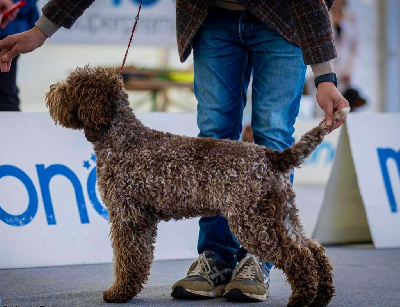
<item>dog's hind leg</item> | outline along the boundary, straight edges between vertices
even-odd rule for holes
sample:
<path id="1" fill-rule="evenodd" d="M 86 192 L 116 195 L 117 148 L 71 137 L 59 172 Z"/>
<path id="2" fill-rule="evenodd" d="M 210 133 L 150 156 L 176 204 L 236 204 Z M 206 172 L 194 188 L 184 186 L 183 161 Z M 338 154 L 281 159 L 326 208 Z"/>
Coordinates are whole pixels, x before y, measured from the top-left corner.
<path id="1" fill-rule="evenodd" d="M 157 229 L 157 221 L 150 218 L 147 214 L 135 213 L 135 218 L 126 219 L 121 219 L 121 216 L 113 217 L 110 211 L 111 230 L 110 234 L 114 256 L 114 282 L 112 286 L 103 292 L 103 298 L 105 302 L 120 303 L 125 302 L 136 296 L 143 289 L 143 284 L 147 281 L 153 259 L 154 246 Z"/>
<path id="2" fill-rule="evenodd" d="M 301 241 L 310 249 L 318 265 L 318 283 L 319 281 L 317 295 L 312 305 L 315 306 L 324 306 L 328 304 L 335 293 L 335 289 L 333 283 L 333 273 L 332 275 L 333 268 L 325 254 L 325 249 L 316 241 L 310 239 L 306 236 L 299 218 L 297 208 L 295 204 L 295 192 L 291 189 L 287 189 L 287 205 L 288 205 L 286 217 L 286 224 L 290 225 L 289 229 L 288 229 L 290 237 L 296 241 Z"/>
<path id="3" fill-rule="evenodd" d="M 318 243 L 317 241 L 313 240 L 308 240 L 308 246 L 313 254 L 316 261 L 317 261 L 319 269 L 319 284 L 316 298 L 314 300 L 312 306 L 325 306 L 329 303 L 333 296 L 335 292 L 335 288 L 333 282 L 333 268 L 328 258 L 325 253 L 325 248 Z"/>
<path id="4" fill-rule="evenodd" d="M 285 200 L 285 196 L 278 194 L 269 194 L 266 199 L 262 200 L 258 206 L 258 212 L 251 216 L 243 214 L 239 214 L 229 219 L 230 226 L 231 230 L 238 240 L 248 251 L 256 256 L 263 261 L 268 261 L 274 263 L 276 267 L 283 270 L 287 277 L 292 289 L 292 294 L 289 301 L 288 306 L 297 306 L 308 305 L 312 303 L 316 296 L 318 287 L 318 265 L 313 255 L 307 246 L 294 241 L 288 234 L 284 226 L 284 209 L 282 205 Z"/>

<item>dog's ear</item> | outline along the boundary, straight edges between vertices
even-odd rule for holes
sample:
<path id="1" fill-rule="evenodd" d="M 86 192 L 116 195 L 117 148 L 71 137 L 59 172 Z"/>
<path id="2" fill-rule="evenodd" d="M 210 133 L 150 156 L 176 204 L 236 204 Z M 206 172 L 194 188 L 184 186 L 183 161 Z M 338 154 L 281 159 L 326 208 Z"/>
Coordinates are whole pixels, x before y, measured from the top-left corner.
<path id="1" fill-rule="evenodd" d="M 115 113 L 115 102 L 125 94 L 122 88 L 122 84 L 114 69 L 98 68 L 93 68 L 86 66 L 85 68 L 77 70 L 67 78 L 66 82 L 70 91 L 69 95 L 73 100 L 78 101 L 76 110 L 78 119 L 85 133 L 86 138 L 91 142 L 97 141 L 101 136 L 110 126 Z"/>

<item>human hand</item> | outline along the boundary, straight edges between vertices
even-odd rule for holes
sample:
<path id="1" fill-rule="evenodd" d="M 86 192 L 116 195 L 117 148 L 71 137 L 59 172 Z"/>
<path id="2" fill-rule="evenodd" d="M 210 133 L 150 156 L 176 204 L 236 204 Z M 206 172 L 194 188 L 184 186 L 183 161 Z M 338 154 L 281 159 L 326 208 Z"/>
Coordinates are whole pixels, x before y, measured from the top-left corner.
<path id="1" fill-rule="evenodd" d="M 317 90 L 316 98 L 319 105 L 323 110 L 325 114 L 325 122 L 327 126 L 332 126 L 330 129 L 330 132 L 336 129 L 342 125 L 346 121 L 346 117 L 340 120 L 332 127 L 333 120 L 333 114 L 338 110 L 344 108 L 349 107 L 349 103 L 341 94 L 337 89 L 333 82 L 323 82 L 318 85 Z"/>
<path id="2" fill-rule="evenodd" d="M 0 41 L 0 68 L 1 72 L 6 72 L 10 71 L 12 59 L 21 53 L 27 53 L 31 52 L 39 47 L 43 45 L 47 37 L 39 28 L 35 27 L 30 30 L 17 34 L 11 35 Z"/>

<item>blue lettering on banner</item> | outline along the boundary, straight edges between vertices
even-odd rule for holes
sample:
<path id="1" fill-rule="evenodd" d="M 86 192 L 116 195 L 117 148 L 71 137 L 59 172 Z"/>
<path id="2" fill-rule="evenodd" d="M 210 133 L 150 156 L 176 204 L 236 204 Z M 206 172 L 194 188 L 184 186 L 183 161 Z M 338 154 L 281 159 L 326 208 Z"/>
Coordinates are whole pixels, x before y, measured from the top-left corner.
<path id="1" fill-rule="evenodd" d="M 324 166 L 329 166 L 333 161 L 335 154 L 336 150 L 334 145 L 329 141 L 324 141 L 318 146 L 317 147 L 312 154 L 305 162 L 305 164 L 312 165 L 321 165 L 321 161 Z M 297 136 L 294 136 L 295 142 L 299 141 L 301 139 Z M 325 152 L 325 158 L 322 162 L 323 156 L 323 152 Z"/>
<path id="2" fill-rule="evenodd" d="M 38 198 L 36 190 L 33 183 L 26 173 L 14 166 L 10 165 L 0 165 L 0 179 L 3 177 L 10 176 L 20 180 L 26 188 L 28 192 L 29 199 L 29 203 L 27 208 L 25 212 L 19 215 L 12 215 L 4 211 L 0 206 L 0 220 L 9 225 L 14 226 L 23 226 L 31 222 L 35 216 L 37 212 L 38 208 Z"/>
<path id="3" fill-rule="evenodd" d="M 84 198 L 82 187 L 78 178 L 72 170 L 67 167 L 63 165 L 55 164 L 57 165 L 52 165 L 46 168 L 42 165 L 36 165 L 42 196 L 44 207 L 46 214 L 47 221 L 49 225 L 53 225 L 57 223 L 56 222 L 51 198 L 50 189 L 49 185 L 52 178 L 57 175 L 61 175 L 67 178 L 72 184 L 74 189 L 80 217 L 82 225 L 89 223 L 89 220 Z"/>
<path id="4" fill-rule="evenodd" d="M 324 141 L 326 142 L 321 143 L 312 154 L 310 158 L 307 159 L 306 163 L 316 164 L 320 164 L 319 163 L 321 159 L 322 153 L 325 150 L 326 154 L 324 161 L 324 165 L 326 165 L 326 166 L 331 164 L 334 158 L 335 153 L 335 149 L 332 143 L 328 142 Z"/>
<path id="5" fill-rule="evenodd" d="M 400 179 L 400 150 L 397 152 L 390 148 L 377 148 L 377 151 L 380 164 L 383 178 L 390 207 L 392 213 L 398 212 L 398 207 L 396 203 L 395 197 L 390 179 L 387 164 L 388 159 L 392 159 L 396 162 L 398 173 Z M 399 191 L 396 192 L 399 193 Z"/>
<path id="6" fill-rule="evenodd" d="M 36 169 L 45 212 L 48 225 L 56 225 L 56 221 L 50 189 L 50 183 L 53 177 L 58 175 L 62 176 L 68 180 L 74 189 L 75 197 L 81 223 L 86 224 L 90 223 L 81 182 L 75 173 L 71 169 L 64 165 L 56 164 L 46 167 L 42 164 L 37 164 Z M 9 225 L 14 226 L 23 226 L 28 224 L 35 218 L 38 208 L 38 193 L 31 179 L 24 171 L 17 167 L 12 165 L 0 165 L 0 179 L 7 176 L 16 178 L 24 185 L 28 193 L 29 203 L 25 212 L 19 215 L 12 215 L 0 207 L 0 220 Z M 89 173 L 86 185 L 88 197 L 93 207 L 98 214 L 108 221 L 109 218 L 108 212 L 96 195 L 96 185 L 97 181 L 96 166 Z M 86 169 L 90 170 L 91 166 L 89 159 L 82 164 Z M 97 160 L 94 154 L 90 159 L 94 162 Z"/>
<path id="7" fill-rule="evenodd" d="M 96 168 L 97 167 L 93 168 L 89 175 L 87 182 L 87 189 L 89 198 L 94 208 L 97 212 L 97 213 L 103 217 L 107 220 L 109 219 L 108 211 L 106 209 L 100 202 L 97 197 L 96 192 L 96 183 L 97 181 Z"/>

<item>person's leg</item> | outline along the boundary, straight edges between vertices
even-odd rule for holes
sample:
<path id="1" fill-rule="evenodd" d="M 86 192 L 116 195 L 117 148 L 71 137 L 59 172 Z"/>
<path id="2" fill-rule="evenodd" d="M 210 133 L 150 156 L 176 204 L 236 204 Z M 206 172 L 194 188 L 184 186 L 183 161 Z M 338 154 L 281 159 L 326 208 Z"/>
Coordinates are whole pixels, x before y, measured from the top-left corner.
<path id="1" fill-rule="evenodd" d="M 281 36 L 259 21 L 254 16 L 250 16 L 249 19 L 247 35 L 245 37 L 246 46 L 249 48 L 253 69 L 252 98 L 252 125 L 254 141 L 255 143 L 272 149 L 281 151 L 293 144 L 294 124 L 299 111 L 301 96 L 305 80 L 306 67 L 303 60 L 301 49 L 297 46 L 290 43 Z M 246 255 L 247 251 L 241 247 L 237 254 L 238 262 Z"/>
<path id="2" fill-rule="evenodd" d="M 18 96 L 18 89 L 16 83 L 17 66 L 18 56 L 13 61 L 10 71 L 7 73 L 0 73 L 0 111 L 20 111 L 19 104 L 20 104 Z"/>
<path id="3" fill-rule="evenodd" d="M 207 18 L 195 40 L 193 47 L 194 55 L 194 89 L 198 104 L 198 126 L 200 130 L 199 136 L 225 139 L 238 140 L 242 129 L 242 123 L 243 109 L 246 102 L 247 92 L 250 76 L 250 65 L 247 52 L 241 44 L 238 30 L 238 26 L 241 13 L 237 12 L 219 9 L 214 9 Z M 235 254 L 240 246 L 231 233 L 226 219 L 220 216 L 200 218 L 200 228 L 198 246 L 199 255 L 206 251 L 213 251 L 216 257 L 233 268 L 235 264 Z"/>
<path id="4" fill-rule="evenodd" d="M 288 42 L 281 36 L 262 24 L 256 23 L 254 27 L 253 35 L 249 37 L 249 49 L 251 50 L 253 63 L 252 112 L 252 126 L 255 143 L 272 149 L 281 151 L 293 144 L 294 124 L 299 111 L 301 95 L 304 86 L 306 67 L 303 61 L 302 53 L 300 48 Z"/>
<path id="5" fill-rule="evenodd" d="M 194 89 L 198 104 L 198 126 L 200 130 L 199 137 L 238 140 L 242 129 L 242 118 L 250 76 L 250 65 L 246 49 L 240 43 L 238 28 L 238 21 L 242 13 L 213 8 L 209 15 L 196 36 L 193 44 L 194 66 Z M 198 246 L 199 258 L 192 264 L 186 277 L 173 284 L 171 295 L 176 298 L 194 298 L 217 297 L 224 293 L 225 285 L 229 282 L 235 263 L 235 254 L 240 247 L 236 240 L 231 233 L 226 219 L 221 216 L 200 218 L 200 228 Z"/>
<path id="6" fill-rule="evenodd" d="M 249 13 L 246 24 L 243 30 L 243 42 L 248 49 L 252 64 L 253 72 L 252 95 L 252 129 L 255 143 L 276 150 L 282 150 L 292 145 L 295 120 L 298 114 L 300 100 L 304 82 L 306 67 L 303 62 L 301 49 L 285 40 L 282 36 L 273 31 Z M 260 281 L 260 274 L 252 274 L 258 270 L 248 269 L 257 265 L 251 255 L 247 255 L 247 250 L 243 247 L 238 250 L 236 257 L 239 263 L 231 282 L 226 287 L 225 298 L 259 301 L 264 300 L 267 294 Z M 264 282 L 268 289 L 269 277 L 269 272 L 273 265 L 267 262 L 259 264 L 264 276 Z M 243 281 L 243 276 L 253 276 L 250 281 Z"/>

